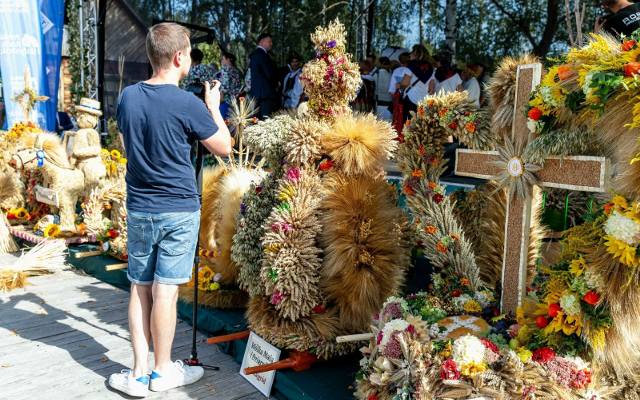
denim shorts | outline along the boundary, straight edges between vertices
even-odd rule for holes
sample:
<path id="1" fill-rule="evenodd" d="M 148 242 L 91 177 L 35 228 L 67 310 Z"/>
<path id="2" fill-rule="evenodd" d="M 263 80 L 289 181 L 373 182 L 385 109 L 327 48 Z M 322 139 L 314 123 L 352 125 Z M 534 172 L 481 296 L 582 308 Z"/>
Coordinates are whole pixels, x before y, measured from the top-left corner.
<path id="1" fill-rule="evenodd" d="M 127 216 L 128 246 L 128 279 L 133 283 L 141 285 L 149 285 L 156 281 L 162 284 L 182 284 L 191 280 L 200 222 L 200 212 L 150 213 L 129 211 Z"/>

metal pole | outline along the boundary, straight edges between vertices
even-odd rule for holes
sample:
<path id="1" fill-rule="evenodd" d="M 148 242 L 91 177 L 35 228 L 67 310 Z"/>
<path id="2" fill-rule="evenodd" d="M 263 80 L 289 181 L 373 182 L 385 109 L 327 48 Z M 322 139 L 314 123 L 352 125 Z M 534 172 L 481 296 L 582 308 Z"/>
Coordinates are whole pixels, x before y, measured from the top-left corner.
<path id="1" fill-rule="evenodd" d="M 78 11 L 79 29 L 80 54 L 80 81 L 81 91 L 84 91 L 85 86 L 84 67 L 84 16 L 82 0 L 77 0 Z"/>

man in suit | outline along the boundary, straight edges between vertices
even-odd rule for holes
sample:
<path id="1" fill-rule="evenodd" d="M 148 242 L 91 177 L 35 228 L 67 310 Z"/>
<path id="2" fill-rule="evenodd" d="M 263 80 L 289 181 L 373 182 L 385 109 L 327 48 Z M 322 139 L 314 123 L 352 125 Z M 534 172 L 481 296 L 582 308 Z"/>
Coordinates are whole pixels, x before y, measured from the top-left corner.
<path id="1" fill-rule="evenodd" d="M 249 66 L 251 75 L 251 84 L 250 95 L 255 99 L 259 109 L 259 118 L 263 119 L 272 114 L 277 109 L 278 99 L 277 92 L 278 78 L 276 69 L 268 53 L 271 50 L 273 43 L 271 35 L 267 33 L 263 33 L 258 38 L 258 47 L 251 53 Z"/>

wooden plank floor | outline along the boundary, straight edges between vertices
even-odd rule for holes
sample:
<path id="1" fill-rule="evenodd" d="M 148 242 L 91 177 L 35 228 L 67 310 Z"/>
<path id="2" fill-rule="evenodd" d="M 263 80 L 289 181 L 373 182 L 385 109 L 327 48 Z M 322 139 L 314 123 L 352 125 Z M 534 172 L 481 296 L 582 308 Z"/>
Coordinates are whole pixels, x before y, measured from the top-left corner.
<path id="1" fill-rule="evenodd" d="M 127 311 L 128 293 L 74 270 L 69 270 L 46 276 L 30 278 L 31 286 L 0 294 L 0 399 L 121 399 L 126 397 L 110 390 L 105 383 L 110 374 L 131 366 L 131 352 L 128 332 Z M 203 362 L 220 367 L 220 371 L 206 371 L 203 379 L 192 385 L 163 393 L 150 393 L 149 399 L 191 399 L 241 400 L 265 399 L 238 374 L 239 366 L 231 357 L 221 352 L 217 347 L 203 343 L 205 337 L 199 333 L 199 357 Z M 174 346 L 174 358 L 188 357 L 191 347 L 192 328 L 187 322 L 178 321 Z"/>

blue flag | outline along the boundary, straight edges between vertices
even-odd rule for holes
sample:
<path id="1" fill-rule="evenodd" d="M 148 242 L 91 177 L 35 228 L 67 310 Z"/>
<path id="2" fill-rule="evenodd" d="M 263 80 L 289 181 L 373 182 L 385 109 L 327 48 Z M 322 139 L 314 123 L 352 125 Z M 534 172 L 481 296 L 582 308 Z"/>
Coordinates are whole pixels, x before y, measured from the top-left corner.
<path id="1" fill-rule="evenodd" d="M 46 113 L 46 129 L 52 131 L 56 129 L 57 122 L 56 121 L 61 59 L 64 19 L 64 0 L 39 0 L 40 6 L 41 33 L 42 35 L 42 90 L 41 94 L 50 97 L 45 103 Z"/>
<path id="2" fill-rule="evenodd" d="M 25 73 L 28 72 L 32 87 L 38 95 L 42 91 L 40 76 L 42 68 L 41 35 L 41 30 L 38 7 L 38 0 L 0 0 L 0 69 L 2 76 L 4 97 L 7 116 L 7 123 L 9 127 L 18 122 L 25 120 L 25 116 L 19 104 L 13 100 L 16 94 L 23 91 L 25 82 Z M 40 125 L 45 126 L 45 104 L 38 103 L 30 118 Z"/>

